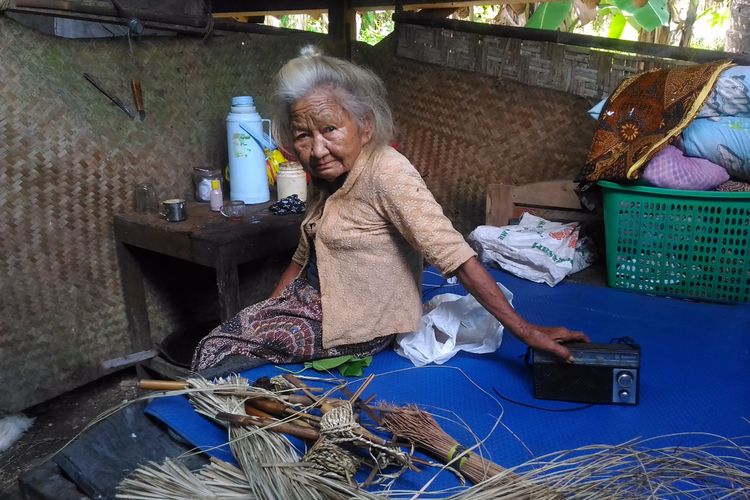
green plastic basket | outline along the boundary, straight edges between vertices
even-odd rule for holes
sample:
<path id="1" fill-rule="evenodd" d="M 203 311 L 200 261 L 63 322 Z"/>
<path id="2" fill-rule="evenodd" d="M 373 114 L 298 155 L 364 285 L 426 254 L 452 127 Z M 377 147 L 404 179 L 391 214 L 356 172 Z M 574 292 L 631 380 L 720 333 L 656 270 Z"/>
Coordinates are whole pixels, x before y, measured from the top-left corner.
<path id="1" fill-rule="evenodd" d="M 720 302 L 750 302 L 750 193 L 735 193 L 673 190 L 640 186 L 626 186 L 606 181 L 599 181 L 603 194 L 608 282 L 610 286 L 642 293 Z"/>

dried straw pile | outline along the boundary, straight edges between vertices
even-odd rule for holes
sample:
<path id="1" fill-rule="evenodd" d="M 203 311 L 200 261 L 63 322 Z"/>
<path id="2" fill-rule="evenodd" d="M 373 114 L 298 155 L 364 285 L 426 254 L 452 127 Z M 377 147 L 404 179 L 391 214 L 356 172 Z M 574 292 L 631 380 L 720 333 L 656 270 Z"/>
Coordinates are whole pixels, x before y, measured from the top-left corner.
<path id="1" fill-rule="evenodd" d="M 356 499 L 444 498 L 452 500 L 519 498 L 539 499 L 746 498 L 750 497 L 750 436 L 734 439 L 703 433 L 680 434 L 635 440 L 618 445 L 592 445 L 539 457 L 507 470 L 475 453 L 481 443 L 465 448 L 442 429 L 431 415 L 416 406 L 396 407 L 384 405 L 374 407 L 357 400 L 365 385 L 352 397 L 344 385 L 318 396 L 296 378 L 287 376 L 296 383 L 274 389 L 253 387 L 237 376 L 214 384 L 201 379 L 189 379 L 187 389 L 171 393 L 188 393 L 197 411 L 229 427 L 229 443 L 241 469 L 215 460 L 199 471 L 190 471 L 178 462 L 152 463 L 139 468 L 121 483 L 118 498 L 137 499 L 173 498 Z M 415 448 L 425 451 L 461 476 L 478 483 L 461 491 L 426 492 L 433 474 L 425 472 L 427 483 L 420 491 L 392 490 L 394 480 L 414 463 L 432 465 L 412 455 Z M 312 446 L 302 460 L 281 432 L 305 437 Z M 343 462 L 370 467 L 370 478 L 360 485 L 353 480 L 354 469 L 343 467 Z M 372 417 L 378 428 L 364 428 L 354 417 L 353 408 Z M 313 456 L 316 449 L 336 446 L 338 455 L 327 455 L 328 461 Z M 380 437 L 385 430 L 391 438 L 409 442 L 408 450 Z M 330 396 L 339 389 L 350 398 L 346 401 Z M 381 483 L 378 492 L 365 491 L 364 486 Z M 259 405 L 274 413 L 259 413 Z M 305 394 L 291 394 L 300 390 Z"/>

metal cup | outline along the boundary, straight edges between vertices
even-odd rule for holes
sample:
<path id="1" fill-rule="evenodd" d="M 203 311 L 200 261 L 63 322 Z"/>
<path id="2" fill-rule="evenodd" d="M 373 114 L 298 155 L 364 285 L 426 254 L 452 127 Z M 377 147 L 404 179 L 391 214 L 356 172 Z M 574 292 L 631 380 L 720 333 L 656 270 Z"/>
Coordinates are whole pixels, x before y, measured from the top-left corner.
<path id="1" fill-rule="evenodd" d="M 162 201 L 162 208 L 159 213 L 168 221 L 175 222 L 186 220 L 185 200 L 183 199 L 170 199 Z"/>

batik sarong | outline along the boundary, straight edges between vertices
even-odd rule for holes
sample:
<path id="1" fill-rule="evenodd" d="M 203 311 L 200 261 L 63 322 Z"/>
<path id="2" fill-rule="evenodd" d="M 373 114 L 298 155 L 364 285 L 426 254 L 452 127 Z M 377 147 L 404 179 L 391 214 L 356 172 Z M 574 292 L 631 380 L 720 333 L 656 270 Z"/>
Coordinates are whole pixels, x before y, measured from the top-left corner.
<path id="1" fill-rule="evenodd" d="M 239 355 L 254 360 L 262 359 L 274 363 L 295 363 L 344 355 L 369 356 L 380 351 L 392 342 L 394 335 L 379 338 L 363 343 L 339 346 L 325 349 L 322 344 L 322 308 L 319 292 L 303 278 L 296 278 L 287 286 L 279 297 L 270 298 L 244 309 L 209 333 L 198 345 L 193 357 L 192 368 L 197 371 L 215 366 L 228 356 Z"/>

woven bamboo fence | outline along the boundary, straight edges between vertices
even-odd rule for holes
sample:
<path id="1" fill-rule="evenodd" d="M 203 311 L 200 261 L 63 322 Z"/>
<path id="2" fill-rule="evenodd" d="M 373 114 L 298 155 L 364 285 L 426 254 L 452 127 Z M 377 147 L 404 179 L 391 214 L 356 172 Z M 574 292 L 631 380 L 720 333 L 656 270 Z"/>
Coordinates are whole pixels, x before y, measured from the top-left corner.
<path id="1" fill-rule="evenodd" d="M 548 42 L 525 40 L 457 31 L 432 27 L 405 24 L 400 26 L 397 49 L 399 56 L 448 67 L 486 74 L 494 77 L 545 88 L 559 90 L 583 97 L 600 99 L 612 91 L 623 79 L 643 71 L 658 67 L 670 67 L 692 63 L 633 54 L 627 54 Z"/>
<path id="2" fill-rule="evenodd" d="M 391 39 L 374 47 L 360 46 L 357 58 L 384 77 L 397 127 L 396 141 L 400 150 L 412 161 L 454 225 L 465 234 L 484 222 L 485 190 L 489 183 L 520 184 L 551 179 L 572 178 L 585 160 L 595 123 L 586 112 L 593 101 L 561 91 L 521 84 L 508 79 L 501 79 L 477 72 L 456 69 L 400 57 L 391 57 L 395 40 Z M 402 43 L 399 37 L 399 51 Z"/>
<path id="3" fill-rule="evenodd" d="M 198 38 L 140 39 L 135 42 L 135 59 L 140 66 L 147 117 L 143 123 L 131 120 L 81 77 L 84 71 L 95 75 L 108 90 L 131 104 L 129 82 L 136 70 L 125 40 L 68 40 L 42 35 L 0 16 L 0 235 L 0 253 L 3 262 L 0 318 L 0 411 L 12 411 L 28 407 L 102 375 L 101 361 L 129 354 L 130 349 L 112 230 L 113 214 L 132 208 L 134 186 L 142 182 L 153 181 L 161 198 L 185 196 L 192 200 L 191 169 L 196 166 L 222 167 L 226 162 L 225 118 L 233 95 L 254 95 L 261 114 L 267 115 L 270 79 L 280 65 L 294 55 L 303 41 L 294 37 L 243 34 L 204 41 Z M 156 262 L 149 268 L 149 307 L 153 333 L 163 336 L 181 326 L 185 306 L 163 291 L 167 288 L 191 288 L 208 293 L 206 303 L 215 303 L 215 281 L 208 269 L 189 269 L 187 279 L 172 266 Z M 254 281 L 262 295 L 268 293 L 271 284 Z"/>

